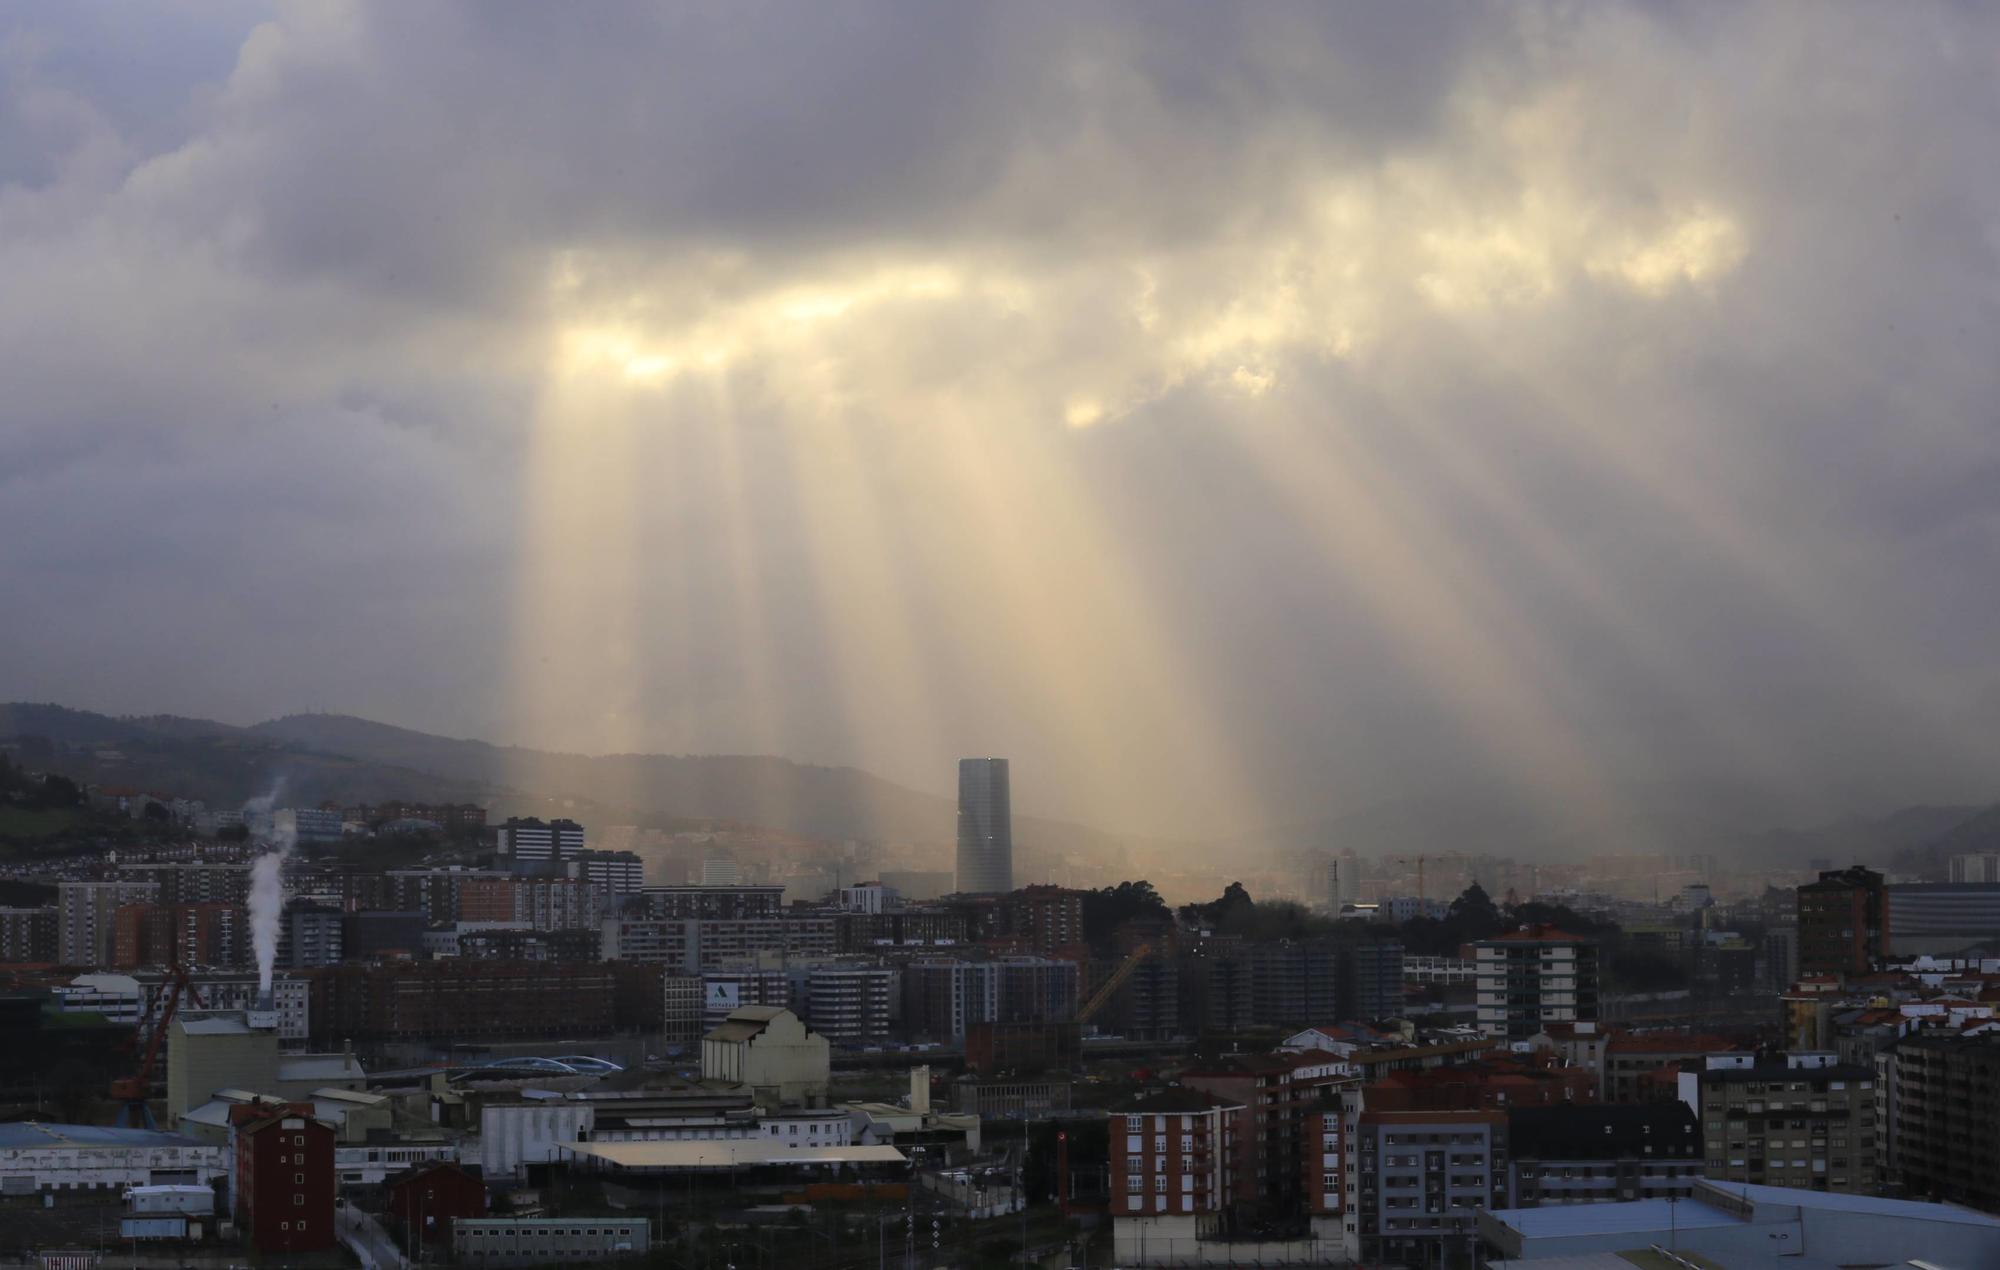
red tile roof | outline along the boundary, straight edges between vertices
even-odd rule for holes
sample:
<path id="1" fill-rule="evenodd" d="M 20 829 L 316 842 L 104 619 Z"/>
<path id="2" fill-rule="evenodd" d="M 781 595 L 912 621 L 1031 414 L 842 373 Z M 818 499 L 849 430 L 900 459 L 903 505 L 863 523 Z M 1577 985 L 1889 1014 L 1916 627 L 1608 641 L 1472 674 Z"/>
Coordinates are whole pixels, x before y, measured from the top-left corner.
<path id="1" fill-rule="evenodd" d="M 1681 1031 L 1628 1033 L 1613 1038 L 1607 1045 L 1607 1051 L 1615 1053 L 1711 1053 L 1735 1051 L 1744 1048 L 1735 1042 L 1718 1036 Z"/>
<path id="2" fill-rule="evenodd" d="M 1571 934 L 1553 926 L 1539 925 L 1507 932 L 1482 942 L 1507 942 L 1511 941 L 1526 942 L 1559 941 L 1582 942 L 1584 937 Z"/>

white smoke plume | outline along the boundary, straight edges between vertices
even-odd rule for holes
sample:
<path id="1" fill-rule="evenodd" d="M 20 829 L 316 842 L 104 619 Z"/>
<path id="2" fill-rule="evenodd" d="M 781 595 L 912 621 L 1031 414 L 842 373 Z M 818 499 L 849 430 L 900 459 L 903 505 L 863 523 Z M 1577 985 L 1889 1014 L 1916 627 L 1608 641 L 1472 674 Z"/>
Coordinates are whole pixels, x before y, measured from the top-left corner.
<path id="1" fill-rule="evenodd" d="M 259 979 L 259 1004 L 268 999 L 271 991 L 281 918 L 284 904 L 283 868 L 296 843 L 296 830 L 290 827 L 281 829 L 272 823 L 266 840 L 272 849 L 257 859 L 252 868 L 248 908 Z M 269 816 L 284 786 L 281 780 L 269 793 L 250 800 L 244 807 L 246 815 Z"/>

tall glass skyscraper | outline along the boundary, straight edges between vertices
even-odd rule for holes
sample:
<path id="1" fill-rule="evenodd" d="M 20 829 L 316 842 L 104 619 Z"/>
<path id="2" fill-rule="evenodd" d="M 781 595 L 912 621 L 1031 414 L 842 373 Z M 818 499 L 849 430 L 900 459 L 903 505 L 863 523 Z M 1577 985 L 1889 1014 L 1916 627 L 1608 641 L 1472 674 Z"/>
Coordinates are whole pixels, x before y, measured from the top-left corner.
<path id="1" fill-rule="evenodd" d="M 960 760 L 957 829 L 956 882 L 958 892 L 972 894 L 1003 894 L 1013 889 L 1010 797 L 1007 759 L 999 758 L 968 758 Z"/>

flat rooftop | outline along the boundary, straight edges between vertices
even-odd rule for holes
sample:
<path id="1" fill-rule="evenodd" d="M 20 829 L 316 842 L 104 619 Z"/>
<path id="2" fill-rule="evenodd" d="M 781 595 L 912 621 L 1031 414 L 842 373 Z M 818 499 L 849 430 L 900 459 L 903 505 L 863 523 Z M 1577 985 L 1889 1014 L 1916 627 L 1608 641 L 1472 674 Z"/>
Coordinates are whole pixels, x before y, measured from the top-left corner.
<path id="1" fill-rule="evenodd" d="M 1961 1206 L 1913 1200 L 1903 1200 L 1743 1183 L 1707 1181 L 1702 1185 L 1724 1195 L 1747 1199 L 1754 1204 L 1859 1213 L 1916 1220 L 1995 1227 L 2000 1227 L 2000 1217 Z"/>
<path id="2" fill-rule="evenodd" d="M 1642 1235 L 1673 1229 L 1721 1228 L 1742 1224 L 1743 1219 L 1695 1199 L 1672 1202 L 1664 1198 L 1631 1201 L 1546 1206 L 1531 1208 L 1490 1210 L 1489 1217 L 1532 1239 L 1624 1234 Z"/>
<path id="3" fill-rule="evenodd" d="M 576 1143 L 561 1145 L 570 1156 L 594 1159 L 620 1169 L 725 1169 L 771 1165 L 896 1164 L 906 1159 L 902 1152 L 891 1146 L 790 1147 L 770 1137 L 739 1139 Z"/>
<path id="4" fill-rule="evenodd" d="M 153 1130 L 70 1124 L 50 1124 L 30 1121 L 0 1124 L 0 1149 L 50 1148 L 55 1149 L 106 1149 L 156 1146 L 167 1147 L 205 1147 L 209 1145 L 187 1136 Z"/>

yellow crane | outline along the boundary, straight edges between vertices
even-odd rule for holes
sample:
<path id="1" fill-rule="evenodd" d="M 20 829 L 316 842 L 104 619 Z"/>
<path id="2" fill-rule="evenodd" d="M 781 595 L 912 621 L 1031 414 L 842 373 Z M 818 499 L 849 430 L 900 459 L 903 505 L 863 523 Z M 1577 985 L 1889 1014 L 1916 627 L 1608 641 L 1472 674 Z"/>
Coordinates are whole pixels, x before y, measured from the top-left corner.
<path id="1" fill-rule="evenodd" d="M 1106 1005 L 1144 959 L 1152 954 L 1153 950 L 1151 943 L 1141 943 L 1131 951 L 1097 990 L 1077 1011 L 1075 1021 L 1079 1024 L 1085 1023 Z"/>

